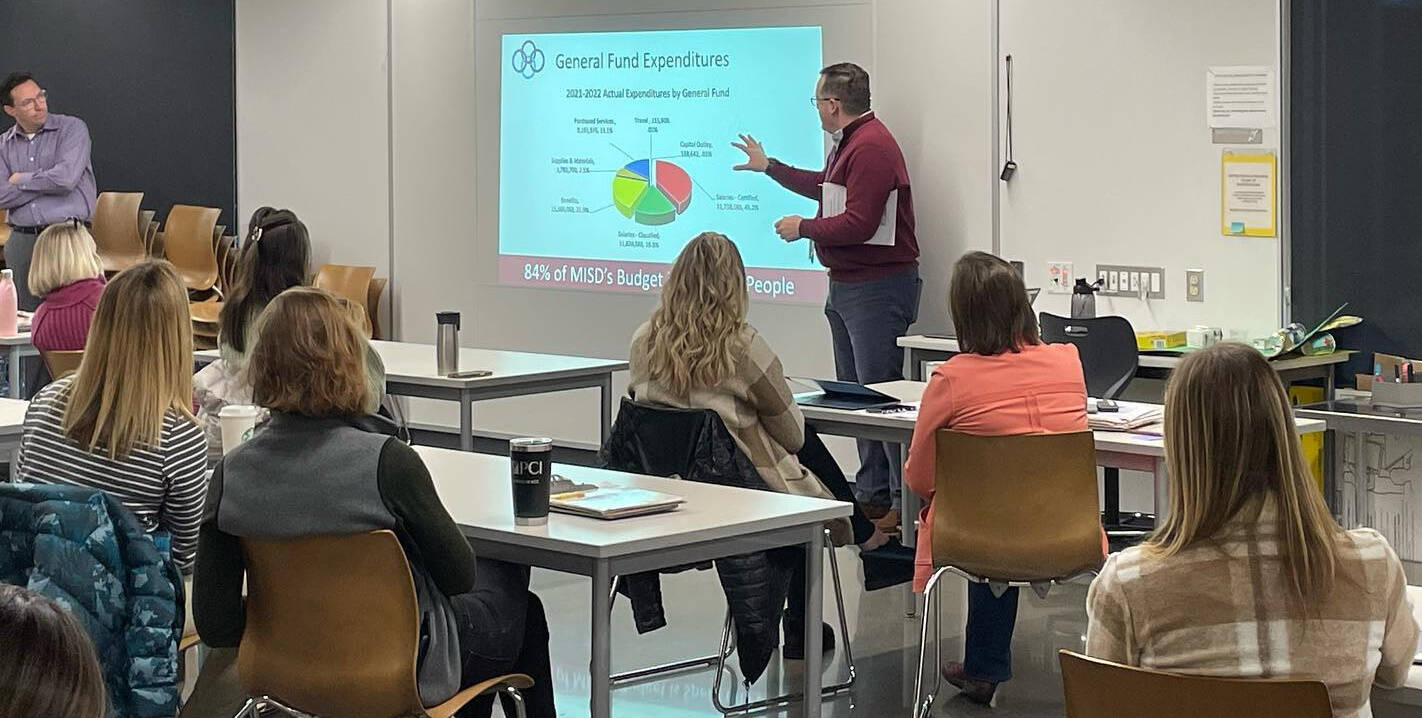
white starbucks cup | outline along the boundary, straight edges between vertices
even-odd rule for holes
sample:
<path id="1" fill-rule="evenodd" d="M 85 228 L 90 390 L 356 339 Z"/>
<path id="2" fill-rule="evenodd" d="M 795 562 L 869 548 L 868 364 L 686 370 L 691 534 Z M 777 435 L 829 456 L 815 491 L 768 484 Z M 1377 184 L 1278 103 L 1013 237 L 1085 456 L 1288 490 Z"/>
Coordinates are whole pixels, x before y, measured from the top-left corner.
<path id="1" fill-rule="evenodd" d="M 252 436 L 259 413 L 258 407 L 250 405 L 241 405 L 236 404 L 223 407 L 219 413 L 223 455 L 227 454 Z"/>

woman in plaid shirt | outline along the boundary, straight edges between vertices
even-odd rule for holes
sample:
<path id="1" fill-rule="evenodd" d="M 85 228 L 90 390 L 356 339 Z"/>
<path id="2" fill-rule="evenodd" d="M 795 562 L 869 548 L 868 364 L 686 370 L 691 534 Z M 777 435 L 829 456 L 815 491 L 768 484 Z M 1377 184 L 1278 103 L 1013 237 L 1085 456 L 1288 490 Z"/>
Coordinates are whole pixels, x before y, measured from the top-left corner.
<path id="1" fill-rule="evenodd" d="M 1404 682 L 1417 649 L 1418 629 L 1406 596 L 1406 581 L 1399 559 L 1385 539 L 1373 529 L 1342 530 L 1331 515 L 1302 456 L 1288 397 L 1277 375 L 1258 351 L 1240 344 L 1221 344 L 1188 356 L 1174 372 L 1165 398 L 1166 459 L 1169 470 L 1172 512 L 1150 541 L 1110 557 L 1088 593 L 1088 655 L 1152 669 L 1207 676 L 1320 680 L 1327 685 L 1335 717 L 1370 716 L 1370 686 L 1394 687 Z"/>

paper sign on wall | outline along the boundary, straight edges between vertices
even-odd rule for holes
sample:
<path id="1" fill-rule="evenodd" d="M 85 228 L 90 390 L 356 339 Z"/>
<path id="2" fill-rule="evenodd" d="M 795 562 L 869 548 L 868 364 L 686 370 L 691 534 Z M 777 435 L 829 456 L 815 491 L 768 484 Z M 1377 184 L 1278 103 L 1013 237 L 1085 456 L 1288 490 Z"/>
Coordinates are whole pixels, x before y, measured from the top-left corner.
<path id="1" fill-rule="evenodd" d="M 1209 128 L 1260 128 L 1276 126 L 1277 72 L 1272 66 L 1218 66 L 1209 68 L 1207 72 L 1207 111 Z"/>
<path id="2" fill-rule="evenodd" d="M 1277 237 L 1276 197 L 1277 193 L 1277 161 L 1274 152 L 1239 152 L 1225 151 L 1222 156 L 1221 173 L 1221 208 L 1222 234 L 1228 236 Z"/>

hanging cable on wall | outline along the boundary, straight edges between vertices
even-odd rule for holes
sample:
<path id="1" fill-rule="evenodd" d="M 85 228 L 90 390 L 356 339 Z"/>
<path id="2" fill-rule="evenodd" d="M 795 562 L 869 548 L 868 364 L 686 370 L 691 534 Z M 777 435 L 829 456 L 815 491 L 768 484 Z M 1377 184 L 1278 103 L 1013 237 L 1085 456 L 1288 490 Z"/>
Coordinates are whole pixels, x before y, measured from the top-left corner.
<path id="1" fill-rule="evenodd" d="M 1006 159 L 1000 174 L 1000 179 L 1005 182 L 1010 181 L 1017 170 L 1018 166 L 1013 157 L 1013 124 L 1012 101 L 1012 57 L 1009 53 L 1005 58 L 1006 70 L 1006 107 L 1005 130 L 1005 155 Z"/>

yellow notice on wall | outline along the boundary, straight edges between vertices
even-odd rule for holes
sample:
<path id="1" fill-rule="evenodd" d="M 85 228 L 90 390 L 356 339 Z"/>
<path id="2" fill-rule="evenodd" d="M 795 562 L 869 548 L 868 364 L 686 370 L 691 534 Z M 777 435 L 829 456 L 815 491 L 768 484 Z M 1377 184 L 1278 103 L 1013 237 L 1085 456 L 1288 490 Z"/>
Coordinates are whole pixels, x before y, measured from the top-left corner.
<path id="1" fill-rule="evenodd" d="M 1221 173 L 1221 208 L 1222 234 L 1228 236 L 1277 237 L 1277 158 L 1273 151 L 1236 152 L 1227 150 L 1222 154 Z"/>

